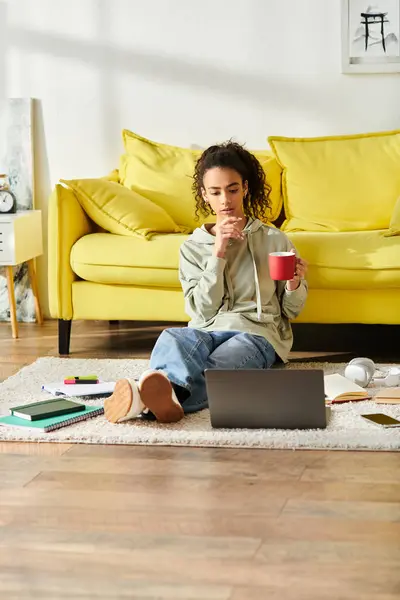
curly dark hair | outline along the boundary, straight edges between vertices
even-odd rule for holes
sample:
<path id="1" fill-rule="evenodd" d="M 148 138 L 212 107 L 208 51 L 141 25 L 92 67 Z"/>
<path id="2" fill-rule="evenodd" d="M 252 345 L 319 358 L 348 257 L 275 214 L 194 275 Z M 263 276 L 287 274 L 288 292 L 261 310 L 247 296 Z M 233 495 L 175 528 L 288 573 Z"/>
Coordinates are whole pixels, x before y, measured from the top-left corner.
<path id="1" fill-rule="evenodd" d="M 265 220 L 270 207 L 269 196 L 272 188 L 266 181 L 265 173 L 260 163 L 255 156 L 240 144 L 231 140 L 224 143 L 211 146 L 202 153 L 195 166 L 192 188 L 196 203 L 196 219 L 199 220 L 201 214 L 206 217 L 214 213 L 209 204 L 203 199 L 202 192 L 204 175 L 211 168 L 228 168 L 237 171 L 241 177 L 243 182 L 247 181 L 248 187 L 248 192 L 243 202 L 244 216 Z"/>

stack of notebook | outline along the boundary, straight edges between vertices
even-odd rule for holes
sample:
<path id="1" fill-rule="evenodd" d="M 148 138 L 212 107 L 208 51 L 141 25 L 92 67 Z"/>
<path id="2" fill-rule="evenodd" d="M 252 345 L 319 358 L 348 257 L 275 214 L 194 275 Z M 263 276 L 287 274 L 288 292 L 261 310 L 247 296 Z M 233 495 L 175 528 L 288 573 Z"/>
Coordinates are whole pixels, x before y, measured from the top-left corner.
<path id="1" fill-rule="evenodd" d="M 5 416 L 0 418 L 0 426 L 18 427 L 43 432 L 49 432 L 102 414 L 104 411 L 103 407 L 97 406 L 89 406 L 66 400 L 58 400 L 48 400 L 26 405 L 15 407 L 10 409 L 10 416 Z"/>
<path id="2" fill-rule="evenodd" d="M 61 382 L 46 384 L 42 386 L 42 390 L 48 392 L 54 396 L 67 397 L 80 397 L 89 396 L 108 397 L 113 393 L 115 386 L 115 382 L 106 382 L 100 381 L 96 384 L 89 384 L 81 385 L 83 384 L 67 385 Z"/>

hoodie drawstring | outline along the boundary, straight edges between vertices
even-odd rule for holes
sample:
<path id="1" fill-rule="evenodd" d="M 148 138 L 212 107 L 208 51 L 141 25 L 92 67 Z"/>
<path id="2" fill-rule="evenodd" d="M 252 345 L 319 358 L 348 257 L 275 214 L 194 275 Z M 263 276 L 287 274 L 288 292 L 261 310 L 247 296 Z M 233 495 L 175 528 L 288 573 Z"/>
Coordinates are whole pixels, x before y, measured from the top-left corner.
<path id="1" fill-rule="evenodd" d="M 254 270 L 255 283 L 256 293 L 257 311 L 257 315 L 258 321 L 261 321 L 262 314 L 262 310 L 261 295 L 258 274 L 257 267 L 254 252 L 253 242 L 251 233 L 247 236 L 249 245 L 249 248 L 252 259 Z"/>

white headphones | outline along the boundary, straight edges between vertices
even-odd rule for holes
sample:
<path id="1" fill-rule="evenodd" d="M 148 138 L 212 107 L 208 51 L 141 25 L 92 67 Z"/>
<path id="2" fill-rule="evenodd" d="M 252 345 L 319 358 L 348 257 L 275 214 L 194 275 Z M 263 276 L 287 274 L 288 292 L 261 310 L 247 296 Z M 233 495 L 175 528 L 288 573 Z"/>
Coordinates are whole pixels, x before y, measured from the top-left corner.
<path id="1" fill-rule="evenodd" d="M 351 360 L 350 363 L 346 366 L 344 374 L 346 378 L 363 387 L 367 386 L 372 382 L 387 387 L 395 387 L 400 385 L 400 369 L 396 367 L 392 367 L 384 370 L 377 370 L 375 364 L 371 359 L 362 357 Z"/>

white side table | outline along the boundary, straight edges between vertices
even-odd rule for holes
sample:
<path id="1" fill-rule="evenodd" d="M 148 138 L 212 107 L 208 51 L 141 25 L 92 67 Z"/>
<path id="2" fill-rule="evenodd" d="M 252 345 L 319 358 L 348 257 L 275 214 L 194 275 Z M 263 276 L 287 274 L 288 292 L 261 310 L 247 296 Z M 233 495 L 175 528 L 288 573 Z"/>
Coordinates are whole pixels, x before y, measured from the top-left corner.
<path id="1" fill-rule="evenodd" d="M 43 323 L 39 300 L 35 265 L 34 258 L 42 254 L 43 250 L 42 239 L 42 222 L 40 210 L 30 210 L 26 211 L 20 211 L 14 214 L 0 215 L 0 265 L 6 268 L 8 291 L 9 297 L 12 332 L 13 338 L 18 338 L 18 329 L 14 288 L 13 271 L 12 267 L 20 264 L 24 262 L 28 262 L 28 270 L 31 283 L 35 306 L 36 319 L 39 324 Z"/>

